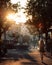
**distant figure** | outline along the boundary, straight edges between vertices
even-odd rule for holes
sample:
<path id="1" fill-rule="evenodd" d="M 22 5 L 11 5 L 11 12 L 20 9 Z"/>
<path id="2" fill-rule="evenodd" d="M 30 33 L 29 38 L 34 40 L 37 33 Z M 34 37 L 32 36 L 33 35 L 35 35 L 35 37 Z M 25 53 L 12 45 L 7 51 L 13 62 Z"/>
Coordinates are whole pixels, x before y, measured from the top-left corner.
<path id="1" fill-rule="evenodd" d="M 50 49 L 50 56 L 52 56 L 52 39 L 50 39 L 50 45 L 49 43 Z"/>
<path id="2" fill-rule="evenodd" d="M 44 48 L 44 41 L 41 39 L 39 42 L 39 48 L 41 59 L 42 63 L 43 61 L 43 56 L 45 51 Z"/>
<path id="3" fill-rule="evenodd" d="M 47 50 L 50 54 L 50 58 L 52 55 L 52 39 L 51 38 L 47 40 Z"/>

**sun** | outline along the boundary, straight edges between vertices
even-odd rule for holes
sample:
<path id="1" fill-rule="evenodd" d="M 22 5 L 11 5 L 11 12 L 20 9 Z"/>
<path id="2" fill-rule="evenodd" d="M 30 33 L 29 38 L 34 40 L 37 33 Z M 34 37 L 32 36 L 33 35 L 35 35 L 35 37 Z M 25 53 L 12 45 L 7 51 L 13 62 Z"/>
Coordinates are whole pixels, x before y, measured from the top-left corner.
<path id="1" fill-rule="evenodd" d="M 11 0 L 9 1 L 13 4 L 18 4 L 16 3 L 20 2 L 20 8 L 22 9 L 17 10 L 19 11 L 14 14 L 12 13 L 8 13 L 7 17 L 6 18 L 12 21 L 15 21 L 17 23 L 15 24 L 24 23 L 28 20 L 27 19 L 26 14 L 24 12 L 25 10 L 21 8 L 24 7 L 25 9 L 26 5 L 25 7 L 27 0 L 22 1 L 24 0 Z"/>
<path id="2" fill-rule="evenodd" d="M 27 21 L 27 17 L 26 16 L 22 11 L 21 9 L 18 13 L 8 13 L 7 17 L 6 15 L 7 20 L 16 22 L 16 24 L 23 23 L 25 23 Z"/>

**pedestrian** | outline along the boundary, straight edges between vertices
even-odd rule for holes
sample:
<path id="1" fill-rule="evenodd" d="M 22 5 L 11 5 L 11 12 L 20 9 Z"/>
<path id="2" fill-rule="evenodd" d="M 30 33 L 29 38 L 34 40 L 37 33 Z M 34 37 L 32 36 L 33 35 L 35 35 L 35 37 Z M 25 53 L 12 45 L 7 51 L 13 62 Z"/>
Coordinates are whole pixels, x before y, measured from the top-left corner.
<path id="1" fill-rule="evenodd" d="M 52 39 L 50 39 L 50 45 L 49 43 L 50 49 L 50 58 L 52 55 Z"/>
<path id="2" fill-rule="evenodd" d="M 45 50 L 44 49 L 44 45 L 45 47 L 44 42 L 42 38 L 39 42 L 39 49 L 41 60 L 43 63 L 43 58 Z"/>

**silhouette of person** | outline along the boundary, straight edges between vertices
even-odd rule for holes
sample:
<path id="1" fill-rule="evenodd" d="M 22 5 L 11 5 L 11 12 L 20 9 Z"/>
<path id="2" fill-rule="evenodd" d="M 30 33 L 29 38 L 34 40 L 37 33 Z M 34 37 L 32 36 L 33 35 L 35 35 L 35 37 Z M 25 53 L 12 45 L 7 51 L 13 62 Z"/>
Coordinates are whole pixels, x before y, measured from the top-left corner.
<path id="1" fill-rule="evenodd" d="M 49 43 L 50 51 L 50 56 L 52 56 L 52 39 L 50 39 L 50 45 Z"/>
<path id="2" fill-rule="evenodd" d="M 39 48 L 41 59 L 42 63 L 43 62 L 43 58 L 45 50 L 44 49 L 44 42 L 42 38 L 39 42 Z"/>

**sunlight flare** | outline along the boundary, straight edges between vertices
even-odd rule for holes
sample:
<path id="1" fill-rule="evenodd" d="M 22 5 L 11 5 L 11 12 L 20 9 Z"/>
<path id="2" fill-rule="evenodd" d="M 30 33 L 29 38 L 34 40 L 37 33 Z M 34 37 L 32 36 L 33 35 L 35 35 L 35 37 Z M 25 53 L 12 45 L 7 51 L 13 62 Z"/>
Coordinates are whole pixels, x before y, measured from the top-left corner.
<path id="1" fill-rule="evenodd" d="M 14 13 L 10 13 L 6 16 L 7 20 L 11 21 L 15 21 L 17 23 L 15 24 L 24 23 L 27 21 L 27 17 L 26 16 L 21 10 L 19 13 L 15 13 L 14 15 Z"/>
<path id="2" fill-rule="evenodd" d="M 9 13 L 6 18 L 9 20 L 14 21 L 17 23 L 15 24 L 23 23 L 27 22 L 27 18 L 28 19 L 26 15 L 27 14 L 23 12 L 25 12 L 25 10 L 26 9 L 22 9 L 24 7 L 25 8 L 26 6 L 26 4 L 27 0 L 22 1 L 24 0 L 10 0 L 11 4 L 13 4 L 13 5 L 18 3 L 19 2 L 20 3 L 20 7 L 21 9 L 18 9 L 18 12 L 14 13 L 16 14 Z"/>
<path id="3" fill-rule="evenodd" d="M 14 18 L 14 14 L 12 13 L 10 14 L 8 14 L 6 18 L 9 20 L 13 20 Z"/>

